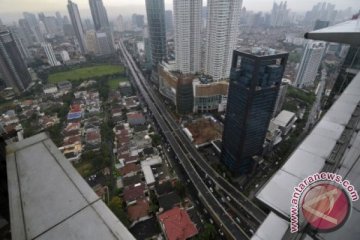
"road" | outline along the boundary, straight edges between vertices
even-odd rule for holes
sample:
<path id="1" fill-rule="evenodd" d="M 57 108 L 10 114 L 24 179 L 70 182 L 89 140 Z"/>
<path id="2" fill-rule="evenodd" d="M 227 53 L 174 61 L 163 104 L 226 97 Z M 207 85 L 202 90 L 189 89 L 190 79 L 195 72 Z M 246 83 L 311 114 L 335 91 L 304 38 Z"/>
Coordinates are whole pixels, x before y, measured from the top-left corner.
<path id="1" fill-rule="evenodd" d="M 203 163 L 202 167 L 206 169 L 207 174 L 212 177 L 215 183 L 221 188 L 238 204 L 250 215 L 259 222 L 265 219 L 265 214 L 224 179 L 211 168 L 188 140 L 166 109 L 164 105 L 156 96 L 143 77 L 141 72 L 138 68 L 125 48 L 124 44 L 120 42 L 120 48 L 131 73 L 134 78 L 135 83 L 141 93 L 160 129 L 182 164 L 187 174 L 197 190 L 200 199 L 214 217 L 214 218 L 229 236 L 234 239 L 249 239 L 249 236 L 240 227 L 209 190 L 196 170 L 193 165 L 193 160 L 197 159 Z"/>

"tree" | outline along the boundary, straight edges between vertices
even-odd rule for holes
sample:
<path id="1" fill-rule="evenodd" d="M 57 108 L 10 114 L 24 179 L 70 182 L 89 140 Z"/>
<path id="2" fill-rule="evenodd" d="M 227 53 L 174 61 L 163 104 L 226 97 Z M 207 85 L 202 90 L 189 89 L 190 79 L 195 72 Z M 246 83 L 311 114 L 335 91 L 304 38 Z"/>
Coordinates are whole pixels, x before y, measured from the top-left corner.
<path id="1" fill-rule="evenodd" d="M 202 240 L 215 240 L 216 238 L 216 230 L 214 226 L 214 225 L 207 223 L 207 225 L 206 223 L 202 232 L 196 237 L 195 238 L 195 239 Z"/>
<path id="2" fill-rule="evenodd" d="M 121 198 L 116 196 L 112 198 L 109 204 L 109 207 L 112 211 L 118 218 L 126 227 L 129 227 L 130 223 L 123 208 L 123 202 Z"/>
<path id="3" fill-rule="evenodd" d="M 175 189 L 178 194 L 182 200 L 183 199 L 184 199 L 186 195 L 186 190 L 184 185 L 179 181 L 178 180 L 175 184 Z"/>
<path id="4" fill-rule="evenodd" d="M 161 139 L 160 135 L 156 134 L 152 134 L 154 135 L 150 135 L 152 140 L 152 145 L 155 147 L 159 145 L 160 145 L 161 141 Z"/>

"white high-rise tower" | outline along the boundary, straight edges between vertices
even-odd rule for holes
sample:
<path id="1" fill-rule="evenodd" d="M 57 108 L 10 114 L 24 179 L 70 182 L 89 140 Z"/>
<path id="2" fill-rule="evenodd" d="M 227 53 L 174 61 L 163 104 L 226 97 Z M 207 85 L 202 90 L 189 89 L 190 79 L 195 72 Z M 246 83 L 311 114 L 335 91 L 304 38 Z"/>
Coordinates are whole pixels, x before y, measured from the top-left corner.
<path id="1" fill-rule="evenodd" d="M 295 84 L 296 86 L 301 88 L 305 86 L 309 86 L 313 85 L 315 79 L 324 53 L 325 51 L 325 42 L 309 41 L 306 46 L 300 65 L 297 75 Z"/>
<path id="2" fill-rule="evenodd" d="M 61 65 L 59 61 L 56 58 L 51 44 L 49 43 L 44 42 L 42 43 L 41 44 L 41 45 L 43 48 L 47 57 L 49 65 L 53 66 L 57 66 Z"/>
<path id="3" fill-rule="evenodd" d="M 201 29 L 202 7 L 202 0 L 173 0 L 174 9 L 175 31 L 175 49 L 177 69 L 181 72 L 185 74 L 190 73 L 196 73 L 201 71 Z"/>
<path id="4" fill-rule="evenodd" d="M 239 31 L 239 21 L 242 4 L 242 0 L 208 0 L 207 4 L 208 14 L 207 22 L 206 51 L 205 58 L 204 73 L 213 77 L 215 81 L 222 79 L 229 78 L 232 59 L 233 51 L 236 47 L 236 43 Z"/>

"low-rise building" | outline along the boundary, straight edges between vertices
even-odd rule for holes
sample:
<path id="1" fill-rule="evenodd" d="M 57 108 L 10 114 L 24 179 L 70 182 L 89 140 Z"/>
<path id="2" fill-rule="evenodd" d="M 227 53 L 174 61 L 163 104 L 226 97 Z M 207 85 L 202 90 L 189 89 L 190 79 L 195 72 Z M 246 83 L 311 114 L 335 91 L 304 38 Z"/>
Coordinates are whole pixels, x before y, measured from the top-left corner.
<path id="1" fill-rule="evenodd" d="M 138 112 L 130 112 L 132 113 L 128 113 L 127 116 L 128 124 L 129 122 L 130 126 L 142 125 L 145 124 L 146 120 L 143 114 Z"/>
<path id="2" fill-rule="evenodd" d="M 44 86 L 43 89 L 44 94 L 54 94 L 58 92 L 58 89 L 56 85 L 54 84 L 48 84 Z"/>
<path id="3" fill-rule="evenodd" d="M 137 200 L 140 200 L 145 198 L 145 194 L 147 191 L 144 184 L 140 183 L 131 187 L 124 189 L 123 194 L 123 198 L 127 205 L 129 206 L 135 204 Z"/>
<path id="4" fill-rule="evenodd" d="M 195 225 L 191 220 L 186 210 L 182 209 L 178 207 L 172 209 L 163 213 L 158 216 L 159 222 L 160 220 L 161 227 L 166 236 L 166 239 L 171 240 L 185 240 L 193 237 L 199 233 Z"/>
<path id="5" fill-rule="evenodd" d="M 292 128 L 294 124 L 297 119 L 295 113 L 286 110 L 282 110 L 279 115 L 274 119 L 271 121 L 276 125 L 280 127 L 278 128 L 282 131 L 282 135 L 287 135 Z"/>

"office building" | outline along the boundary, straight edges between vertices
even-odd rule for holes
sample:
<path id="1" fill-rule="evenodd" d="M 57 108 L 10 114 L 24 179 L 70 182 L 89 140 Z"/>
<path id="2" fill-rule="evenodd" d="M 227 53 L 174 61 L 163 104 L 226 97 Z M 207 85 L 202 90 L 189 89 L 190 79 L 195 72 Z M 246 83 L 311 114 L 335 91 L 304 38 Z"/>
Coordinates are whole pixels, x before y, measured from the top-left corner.
<path id="1" fill-rule="evenodd" d="M 31 82 L 31 78 L 24 60 L 23 59 L 13 36 L 6 28 L 0 26 L 0 75 L 7 87 L 12 87 L 16 93 L 24 92 Z"/>
<path id="2" fill-rule="evenodd" d="M 20 28 L 15 26 L 10 26 L 9 29 L 18 47 L 20 53 L 22 57 L 25 62 L 31 59 L 31 57 L 26 44 L 27 44 L 25 37 L 23 33 Z"/>
<path id="3" fill-rule="evenodd" d="M 40 31 L 39 25 L 35 15 L 31 13 L 25 12 L 23 14 L 25 20 L 28 22 L 31 33 L 35 38 L 35 41 L 39 43 L 43 41 L 44 39 L 42 34 Z"/>
<path id="4" fill-rule="evenodd" d="M 99 49 L 97 41 L 97 35 L 95 30 L 89 30 L 87 31 L 86 32 L 86 37 L 85 35 L 87 49 L 89 53 L 96 54 L 100 53 L 99 52 Z"/>
<path id="5" fill-rule="evenodd" d="M 171 33 L 172 35 L 174 30 L 173 17 L 173 12 L 170 10 L 166 10 L 165 13 L 166 30 L 167 33 L 171 35 Z"/>
<path id="6" fill-rule="evenodd" d="M 321 61 L 325 51 L 326 47 L 324 42 L 310 41 L 307 44 L 303 54 L 301 62 L 298 71 L 295 82 L 295 86 L 300 87 L 298 88 L 308 87 L 313 85 L 316 78 Z"/>
<path id="7" fill-rule="evenodd" d="M 166 37 L 165 17 L 164 0 L 146 0 L 146 7 L 148 27 L 150 39 L 152 55 L 152 63 L 153 67 L 156 67 L 158 63 L 167 58 Z"/>
<path id="8" fill-rule="evenodd" d="M 197 73 L 201 71 L 201 28 L 202 0 L 194 0 L 190 1 L 174 0 L 174 9 L 175 31 L 175 56 L 177 68 L 180 72 L 184 74 L 191 73 Z"/>
<path id="9" fill-rule="evenodd" d="M 97 42 L 99 51 L 99 55 L 107 55 L 112 54 L 112 47 L 111 47 L 109 38 L 106 32 L 97 32 L 96 35 Z"/>
<path id="10" fill-rule="evenodd" d="M 132 24 L 134 28 L 138 28 L 142 29 L 144 26 L 144 15 L 134 14 L 132 16 Z"/>
<path id="11" fill-rule="evenodd" d="M 57 66 L 61 65 L 59 61 L 56 58 L 51 44 L 49 43 L 45 43 L 45 42 L 40 45 L 43 47 L 43 48 L 47 57 L 49 65 L 52 66 Z"/>
<path id="12" fill-rule="evenodd" d="M 211 76 L 215 80 L 225 79 L 229 78 L 232 55 L 232 53 L 235 48 L 239 30 L 239 20 L 242 4 L 242 0 L 232 0 L 226 1 L 208 0 L 207 5 L 207 27 L 205 57 L 204 73 Z"/>
<path id="13" fill-rule="evenodd" d="M 69 14 L 75 35 L 78 41 L 79 47 L 82 54 L 86 54 L 85 36 L 81 19 L 77 4 L 74 3 L 70 0 L 68 0 L 68 5 L 67 5 L 69 13 Z"/>
<path id="14" fill-rule="evenodd" d="M 285 102 L 286 92 L 287 94 L 288 84 L 283 82 L 282 83 L 280 87 L 278 95 L 276 101 L 275 106 L 272 117 L 276 117 L 281 111 L 284 103 Z"/>
<path id="15" fill-rule="evenodd" d="M 45 19 L 44 23 L 46 27 L 47 32 L 50 34 L 59 34 L 61 30 L 61 29 L 58 25 L 58 23 L 56 17 L 52 16 L 47 16 L 49 17 L 45 17 Z"/>
<path id="16" fill-rule="evenodd" d="M 275 2 L 274 1 L 273 6 L 271 14 L 271 20 L 270 25 L 273 27 L 280 27 L 285 26 L 288 21 L 288 14 L 289 10 L 287 8 L 287 3 L 286 1 L 284 2 L 280 2 L 282 3 L 278 4 Z"/>
<path id="17" fill-rule="evenodd" d="M 95 28 L 95 30 L 105 29 L 110 27 L 106 10 L 103 4 L 102 0 L 89 0 L 89 2 L 91 13 L 93 20 Z"/>
<path id="18" fill-rule="evenodd" d="M 60 53 L 61 58 L 63 63 L 68 62 L 66 61 L 70 61 L 70 57 L 68 52 L 64 50 L 63 49 Z"/>
<path id="19" fill-rule="evenodd" d="M 273 113 L 283 74 L 288 56 L 288 53 L 278 53 L 272 49 L 264 50 L 255 47 L 251 52 L 248 51 L 244 52 L 234 51 L 231 69 L 230 81 L 222 144 L 221 161 L 233 172 L 239 174 L 245 173 L 250 170 L 253 163 L 253 157 L 262 154 L 264 141 L 271 118 Z"/>
<path id="20" fill-rule="evenodd" d="M 319 20 L 320 19 L 316 20 L 314 27 L 314 30 L 317 30 L 328 27 L 329 25 L 329 21 Z"/>

